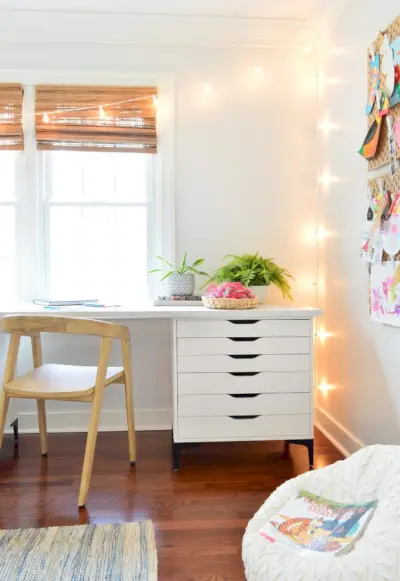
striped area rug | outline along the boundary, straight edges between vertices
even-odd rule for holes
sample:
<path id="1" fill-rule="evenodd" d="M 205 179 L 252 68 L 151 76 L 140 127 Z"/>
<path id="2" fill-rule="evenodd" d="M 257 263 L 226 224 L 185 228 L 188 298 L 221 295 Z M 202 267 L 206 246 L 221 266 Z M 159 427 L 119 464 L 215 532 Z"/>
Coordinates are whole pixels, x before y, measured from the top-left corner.
<path id="1" fill-rule="evenodd" d="M 104 525 L 91 525 L 29 529 L 6 530 L 0 531 L 0 580 L 9 581 L 157 581 L 157 556 L 154 538 L 154 530 L 151 521 L 133 523 Z"/>

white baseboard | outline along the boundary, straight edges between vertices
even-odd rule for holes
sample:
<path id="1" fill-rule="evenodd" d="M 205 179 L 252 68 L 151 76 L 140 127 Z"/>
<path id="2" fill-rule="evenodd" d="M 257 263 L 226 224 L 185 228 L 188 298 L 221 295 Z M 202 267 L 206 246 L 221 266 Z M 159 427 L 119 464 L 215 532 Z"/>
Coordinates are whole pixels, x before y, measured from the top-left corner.
<path id="1" fill-rule="evenodd" d="M 49 433 L 66 432 L 86 432 L 89 424 L 90 410 L 85 411 L 72 412 L 47 412 L 47 425 Z M 135 427 L 137 431 L 156 430 L 170 430 L 172 425 L 172 409 L 135 409 Z M 99 431 L 127 431 L 125 410 L 105 410 L 101 412 Z M 19 431 L 22 433 L 38 433 L 37 413 L 33 412 L 23 412 L 18 415 L 19 421 Z"/>
<path id="2" fill-rule="evenodd" d="M 356 452 L 366 445 L 329 414 L 320 407 L 315 407 L 315 425 L 323 434 L 343 455 L 347 457 Z"/>

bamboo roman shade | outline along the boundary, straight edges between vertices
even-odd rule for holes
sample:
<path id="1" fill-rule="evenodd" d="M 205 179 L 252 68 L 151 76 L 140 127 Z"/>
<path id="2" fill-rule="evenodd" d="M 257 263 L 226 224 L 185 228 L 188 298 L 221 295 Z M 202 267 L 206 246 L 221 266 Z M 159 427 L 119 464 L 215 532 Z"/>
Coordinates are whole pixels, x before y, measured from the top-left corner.
<path id="1" fill-rule="evenodd" d="M 0 84 L 0 150 L 24 150 L 24 139 L 22 119 L 23 101 L 23 85 L 14 83 L 9 83 L 5 84 Z"/>
<path id="2" fill-rule="evenodd" d="M 38 85 L 35 89 L 35 130 L 38 150 L 117 151 L 127 151 L 141 153 L 156 153 L 157 149 L 156 109 L 154 102 L 157 92 L 156 87 L 98 86 L 56 85 Z"/>

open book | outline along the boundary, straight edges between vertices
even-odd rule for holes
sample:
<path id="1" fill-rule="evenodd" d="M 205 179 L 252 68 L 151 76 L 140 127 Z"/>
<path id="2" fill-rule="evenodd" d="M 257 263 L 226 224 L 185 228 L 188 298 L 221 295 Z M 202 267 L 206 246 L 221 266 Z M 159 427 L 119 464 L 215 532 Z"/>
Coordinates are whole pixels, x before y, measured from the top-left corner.
<path id="1" fill-rule="evenodd" d="M 273 516 L 270 521 L 260 530 L 260 534 L 271 543 L 280 542 L 300 550 L 307 550 L 330 553 L 337 555 L 349 552 L 355 543 L 363 533 L 377 505 L 376 500 L 361 504 L 345 504 L 332 501 L 318 496 L 304 490 L 300 490 L 297 495 L 286 503 L 279 512 Z"/>

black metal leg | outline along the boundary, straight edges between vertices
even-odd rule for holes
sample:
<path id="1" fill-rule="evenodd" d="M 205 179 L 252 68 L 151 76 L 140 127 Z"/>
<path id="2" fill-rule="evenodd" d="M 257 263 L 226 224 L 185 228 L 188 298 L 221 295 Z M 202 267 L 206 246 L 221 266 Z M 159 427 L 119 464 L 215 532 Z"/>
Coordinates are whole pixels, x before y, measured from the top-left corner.
<path id="1" fill-rule="evenodd" d="M 303 440 L 291 440 L 287 441 L 287 445 L 291 444 L 290 443 L 299 445 L 303 445 L 307 447 L 309 460 L 309 469 L 313 471 L 314 459 L 314 439 L 307 439 Z M 286 447 L 286 442 L 285 445 Z"/>
<path id="2" fill-rule="evenodd" d="M 177 472 L 179 469 L 179 460 L 180 452 L 182 445 L 179 443 L 175 443 L 174 440 L 173 435 L 173 431 L 172 433 L 172 439 L 171 443 L 172 455 L 172 463 L 173 471 Z"/>
<path id="3" fill-rule="evenodd" d="M 289 441 L 285 440 L 284 443 L 284 449 L 283 456 L 281 456 L 285 459 L 289 458 Z"/>
<path id="4" fill-rule="evenodd" d="M 18 447 L 19 443 L 19 439 L 18 422 L 18 418 L 11 423 L 12 429 L 13 427 L 14 441 L 14 446 L 17 447 Z"/>

